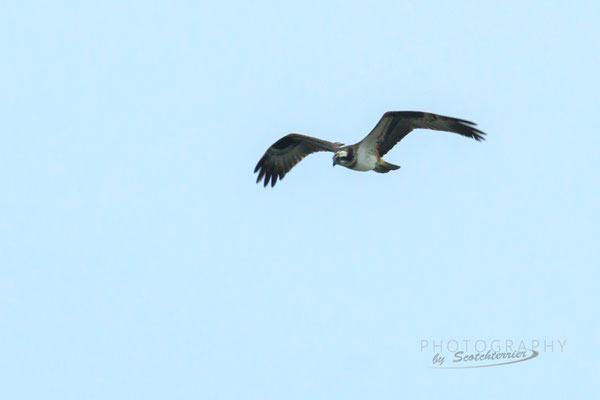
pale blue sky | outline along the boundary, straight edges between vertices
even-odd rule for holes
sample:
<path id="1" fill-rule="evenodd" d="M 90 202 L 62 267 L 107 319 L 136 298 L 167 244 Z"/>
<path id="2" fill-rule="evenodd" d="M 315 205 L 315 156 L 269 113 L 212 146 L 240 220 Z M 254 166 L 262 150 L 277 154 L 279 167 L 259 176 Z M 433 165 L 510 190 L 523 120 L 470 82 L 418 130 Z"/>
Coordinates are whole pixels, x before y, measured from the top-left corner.
<path id="1" fill-rule="evenodd" d="M 597 397 L 600 326 L 598 319 L 599 245 L 600 35 L 598 2 L 246 2 L 9 2 L 0 5 L 0 111 L 4 141 L 0 149 L 0 267 L 0 396 L 6 399 L 269 399 L 532 398 Z M 252 169 L 267 147 L 287 132 L 299 132 L 349 144 L 361 139 L 387 110 L 422 110 L 473 120 L 489 135 L 483 144 L 443 132 L 414 131 L 385 157 L 403 168 L 385 175 L 332 168 L 330 153 L 307 157 L 273 189 L 256 185 Z M 453 371 L 429 369 L 431 355 L 420 352 L 421 339 L 567 339 L 564 353 L 546 353 L 529 362 L 500 367 Z"/>

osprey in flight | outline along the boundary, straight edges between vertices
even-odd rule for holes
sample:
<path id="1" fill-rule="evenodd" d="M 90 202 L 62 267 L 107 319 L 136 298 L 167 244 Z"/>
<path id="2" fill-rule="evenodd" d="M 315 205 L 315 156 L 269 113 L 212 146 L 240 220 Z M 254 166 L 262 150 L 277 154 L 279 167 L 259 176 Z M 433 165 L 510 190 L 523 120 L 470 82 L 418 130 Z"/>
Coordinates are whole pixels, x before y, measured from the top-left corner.
<path id="1" fill-rule="evenodd" d="M 414 129 L 427 129 L 452 132 L 480 141 L 484 139 L 485 133 L 475 128 L 476 124 L 469 121 L 424 112 L 404 111 L 386 112 L 370 133 L 358 143 L 347 146 L 337 142 L 333 143 L 322 139 L 294 133 L 286 135 L 269 147 L 257 164 L 254 173 L 258 172 L 257 184 L 264 176 L 264 187 L 270 182 L 273 187 L 278 179 L 282 179 L 291 169 L 307 155 L 315 152 L 326 151 L 333 152 L 333 167 L 337 164 L 356 171 L 368 171 L 373 170 L 382 174 L 401 167 L 387 162 L 381 158 Z"/>

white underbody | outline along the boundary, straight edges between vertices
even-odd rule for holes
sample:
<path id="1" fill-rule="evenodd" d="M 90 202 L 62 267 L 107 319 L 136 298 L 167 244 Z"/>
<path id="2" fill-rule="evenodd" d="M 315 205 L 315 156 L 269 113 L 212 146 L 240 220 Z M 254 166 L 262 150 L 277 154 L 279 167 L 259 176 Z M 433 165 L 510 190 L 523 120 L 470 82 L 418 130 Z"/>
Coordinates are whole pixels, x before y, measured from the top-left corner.
<path id="1" fill-rule="evenodd" d="M 368 146 L 359 146 L 357 153 L 357 163 L 352 169 L 360 171 L 368 171 L 373 170 L 376 166 L 378 161 L 378 157 L 371 151 L 363 149 Z"/>

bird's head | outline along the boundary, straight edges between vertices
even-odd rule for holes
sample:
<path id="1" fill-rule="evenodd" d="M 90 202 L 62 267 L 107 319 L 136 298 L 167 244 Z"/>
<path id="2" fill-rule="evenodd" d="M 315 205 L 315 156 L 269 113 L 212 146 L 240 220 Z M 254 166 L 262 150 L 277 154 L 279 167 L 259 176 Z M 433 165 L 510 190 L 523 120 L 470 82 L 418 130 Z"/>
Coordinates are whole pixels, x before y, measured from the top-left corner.
<path id="1" fill-rule="evenodd" d="M 333 166 L 337 165 L 338 164 L 344 166 L 346 166 L 351 162 L 352 158 L 352 153 L 349 151 L 345 149 L 336 152 L 333 157 Z"/>

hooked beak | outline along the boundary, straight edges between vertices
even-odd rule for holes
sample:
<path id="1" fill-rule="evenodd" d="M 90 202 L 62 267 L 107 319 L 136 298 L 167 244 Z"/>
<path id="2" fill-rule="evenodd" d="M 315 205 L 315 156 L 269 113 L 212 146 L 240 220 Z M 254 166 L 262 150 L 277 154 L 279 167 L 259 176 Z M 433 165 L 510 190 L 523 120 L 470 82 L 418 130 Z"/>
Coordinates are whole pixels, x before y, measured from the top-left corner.
<path id="1" fill-rule="evenodd" d="M 337 158 L 338 157 L 334 157 L 333 160 L 333 166 L 334 168 L 337 163 L 338 165 Z"/>

